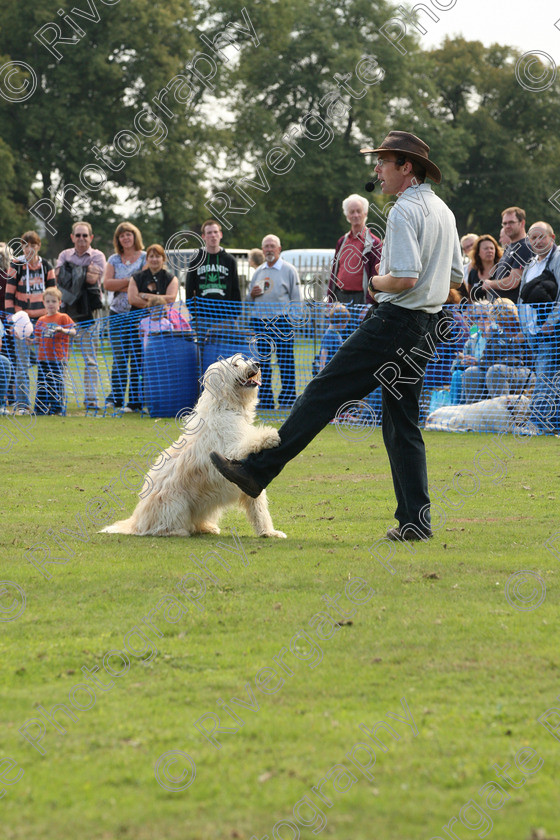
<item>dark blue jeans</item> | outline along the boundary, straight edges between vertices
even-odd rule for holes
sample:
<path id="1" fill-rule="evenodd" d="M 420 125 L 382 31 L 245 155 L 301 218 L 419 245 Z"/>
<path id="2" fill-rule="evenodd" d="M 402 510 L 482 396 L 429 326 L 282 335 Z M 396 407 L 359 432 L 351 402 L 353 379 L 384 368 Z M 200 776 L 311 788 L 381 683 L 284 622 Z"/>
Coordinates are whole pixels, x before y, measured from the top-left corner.
<path id="1" fill-rule="evenodd" d="M 139 334 L 139 320 L 146 313 L 142 310 L 122 314 L 110 313 L 109 334 L 113 357 L 113 363 L 111 375 L 111 392 L 107 398 L 107 402 L 112 402 L 117 407 L 123 407 L 126 393 L 130 367 L 130 379 L 127 405 L 131 408 L 142 409 L 141 384 L 142 352 L 142 344 Z"/>
<path id="2" fill-rule="evenodd" d="M 547 340 L 538 342 L 534 349 L 536 382 L 530 403 L 531 414 L 530 418 L 539 430 L 551 433 L 560 431 L 560 338 L 553 336 Z"/>
<path id="3" fill-rule="evenodd" d="M 34 410 L 35 415 L 56 414 L 65 413 L 65 403 L 64 362 L 53 360 L 38 361 L 37 389 Z"/>
<path id="4" fill-rule="evenodd" d="M 294 327 L 285 317 L 278 317 L 272 322 L 259 319 L 253 319 L 251 325 L 256 334 L 255 340 L 258 360 L 261 366 L 262 383 L 259 392 L 259 407 L 265 409 L 275 409 L 274 398 L 271 385 L 272 373 L 271 367 L 272 341 L 275 348 L 280 372 L 281 384 L 281 390 L 278 398 L 280 407 L 291 406 L 296 398 L 295 360 L 294 359 Z"/>
<path id="5" fill-rule="evenodd" d="M 281 442 L 279 447 L 250 455 L 244 462 L 251 474 L 265 487 L 278 475 L 287 462 L 299 454 L 336 414 L 338 409 L 345 403 L 362 399 L 381 383 L 383 412 L 382 427 L 383 437 L 389 459 L 397 502 L 395 516 L 400 526 L 410 523 L 425 531 L 430 524 L 427 469 L 424 443 L 419 426 L 419 401 L 425 368 L 430 356 L 427 334 L 435 341 L 438 316 L 419 310 L 408 310 L 385 302 L 356 329 L 316 378 L 312 379 L 295 403 L 289 416 L 279 430 Z"/>

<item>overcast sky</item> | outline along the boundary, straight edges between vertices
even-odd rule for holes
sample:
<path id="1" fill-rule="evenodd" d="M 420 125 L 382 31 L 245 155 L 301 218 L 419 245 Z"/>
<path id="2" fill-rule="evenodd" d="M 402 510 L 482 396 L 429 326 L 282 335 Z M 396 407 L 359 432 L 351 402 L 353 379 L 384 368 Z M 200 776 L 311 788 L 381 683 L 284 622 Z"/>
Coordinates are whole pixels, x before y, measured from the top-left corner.
<path id="1" fill-rule="evenodd" d="M 510 0 L 457 0 L 455 6 L 448 11 L 441 11 L 429 0 L 425 0 L 425 5 L 432 9 L 441 20 L 437 23 L 429 19 L 425 13 L 421 12 L 419 18 L 428 34 L 420 36 L 422 46 L 426 49 L 439 45 L 445 36 L 461 35 L 469 40 L 481 40 L 486 46 L 496 42 L 517 47 L 524 53 L 536 51 L 546 52 L 560 66 L 560 30 L 555 27 L 555 22 L 560 20 L 560 4 L 551 0 L 532 0 L 525 4 L 515 4 Z M 452 0 L 439 0 L 440 6 L 444 5 Z"/>

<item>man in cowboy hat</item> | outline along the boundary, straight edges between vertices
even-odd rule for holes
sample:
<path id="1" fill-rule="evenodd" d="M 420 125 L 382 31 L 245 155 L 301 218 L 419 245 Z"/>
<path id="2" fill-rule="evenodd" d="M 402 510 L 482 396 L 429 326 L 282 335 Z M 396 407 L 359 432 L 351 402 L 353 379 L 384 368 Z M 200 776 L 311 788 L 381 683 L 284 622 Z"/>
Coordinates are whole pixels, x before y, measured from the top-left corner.
<path id="1" fill-rule="evenodd" d="M 250 455 L 242 461 L 231 461 L 214 452 L 211 457 L 217 469 L 250 496 L 257 497 L 270 482 L 324 427 L 345 403 L 362 399 L 381 383 L 383 409 L 382 432 L 389 459 L 397 502 L 395 516 L 399 525 L 386 533 L 389 540 L 417 540 L 432 537 L 425 449 L 419 425 L 419 399 L 426 365 L 432 353 L 437 334 L 438 314 L 449 293 L 450 283 L 459 286 L 463 276 L 460 245 L 453 214 L 425 181 L 426 177 L 440 184 L 441 172 L 429 157 L 429 146 L 409 132 L 391 131 L 379 147 L 361 152 L 379 154 L 375 170 L 383 194 L 399 196 L 388 214 L 387 233 L 376 275 L 370 278 L 370 289 L 379 304 L 371 316 L 364 320 L 296 401 L 289 416 L 279 430 L 280 446 Z"/>

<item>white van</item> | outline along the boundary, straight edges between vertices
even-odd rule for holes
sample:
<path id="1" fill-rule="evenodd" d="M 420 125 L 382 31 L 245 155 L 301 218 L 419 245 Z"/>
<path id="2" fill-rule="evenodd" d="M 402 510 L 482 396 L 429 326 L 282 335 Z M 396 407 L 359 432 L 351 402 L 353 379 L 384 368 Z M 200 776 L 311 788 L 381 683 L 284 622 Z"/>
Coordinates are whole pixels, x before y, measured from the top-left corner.
<path id="1" fill-rule="evenodd" d="M 319 301 L 326 298 L 330 274 L 335 251 L 335 248 L 320 248 L 316 249 L 289 249 L 282 252 L 281 257 L 297 269 L 301 283 L 304 288 L 304 297 L 309 300 Z"/>

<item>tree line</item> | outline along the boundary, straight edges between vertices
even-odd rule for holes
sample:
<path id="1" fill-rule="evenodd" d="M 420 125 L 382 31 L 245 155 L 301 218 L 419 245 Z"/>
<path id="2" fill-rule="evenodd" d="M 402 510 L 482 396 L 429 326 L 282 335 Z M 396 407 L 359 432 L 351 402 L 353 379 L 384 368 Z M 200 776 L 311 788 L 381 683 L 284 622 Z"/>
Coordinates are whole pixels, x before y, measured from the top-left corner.
<path id="1" fill-rule="evenodd" d="M 445 177 L 438 191 L 455 213 L 459 230 L 498 233 L 501 209 L 513 204 L 525 207 L 530 222 L 541 218 L 555 226 L 557 210 L 548 200 L 560 187 L 557 162 L 560 144 L 559 84 L 536 59 L 524 82 L 522 56 L 512 47 L 448 38 L 440 48 L 423 51 L 411 17 L 395 39 L 387 22 L 398 18 L 397 6 L 382 0 L 327 0 L 256 2 L 189 0 L 38 0 L 25 8 L 15 0 L 4 0 L 3 26 L 0 32 L 0 237 L 6 241 L 43 221 L 47 231 L 44 253 L 54 254 L 67 244 L 71 221 L 83 216 L 94 222 L 97 246 L 110 250 L 113 229 L 124 214 L 143 230 L 146 240 L 166 242 L 179 231 L 198 231 L 203 219 L 226 210 L 226 244 L 239 247 L 258 245 L 264 232 L 278 232 L 285 247 L 331 247 L 346 226 L 340 203 L 350 192 L 362 193 L 372 167 L 359 153 L 360 146 L 381 140 L 392 127 L 410 130 L 426 139 Z M 382 219 L 385 201 L 379 196 L 372 198 Z"/>

